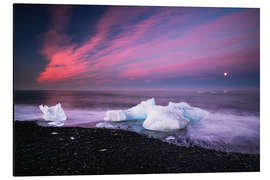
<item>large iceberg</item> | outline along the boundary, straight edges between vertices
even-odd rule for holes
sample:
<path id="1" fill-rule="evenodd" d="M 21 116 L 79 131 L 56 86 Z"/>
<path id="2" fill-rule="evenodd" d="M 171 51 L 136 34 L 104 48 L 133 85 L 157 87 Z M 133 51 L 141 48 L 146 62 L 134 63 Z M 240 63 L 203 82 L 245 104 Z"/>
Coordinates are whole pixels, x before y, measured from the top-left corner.
<path id="1" fill-rule="evenodd" d="M 129 109 L 125 110 L 117 110 L 107 111 L 104 120 L 107 121 L 112 121 L 116 122 L 130 120 L 144 120 L 142 125 L 145 129 L 159 131 L 168 131 L 185 128 L 190 122 L 194 122 L 199 121 L 210 113 L 197 107 L 193 107 L 188 104 L 184 102 L 176 103 L 171 102 L 166 106 L 160 106 L 155 104 L 155 99 L 151 97 L 151 99 L 144 101 L 133 107 Z"/>
<path id="2" fill-rule="evenodd" d="M 46 105 L 40 105 L 39 107 L 40 109 L 43 113 L 43 119 L 46 121 L 52 121 L 47 124 L 55 126 L 60 126 L 64 125 L 64 123 L 67 118 L 63 109 L 60 103 L 59 103 L 54 106 L 49 107 Z"/>
<path id="3" fill-rule="evenodd" d="M 129 109 L 125 110 L 115 110 L 107 111 L 104 120 L 107 121 L 117 121 L 134 120 L 143 120 L 147 117 L 146 110 L 147 107 L 154 106 L 155 104 L 155 99 L 153 98 L 150 99 L 146 101 L 143 101 L 137 105 Z"/>

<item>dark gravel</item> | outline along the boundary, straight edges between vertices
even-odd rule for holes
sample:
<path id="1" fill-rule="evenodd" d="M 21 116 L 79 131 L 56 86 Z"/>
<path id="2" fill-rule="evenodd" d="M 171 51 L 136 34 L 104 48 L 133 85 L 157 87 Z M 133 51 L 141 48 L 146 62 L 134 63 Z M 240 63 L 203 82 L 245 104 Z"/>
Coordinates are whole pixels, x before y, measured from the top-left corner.
<path id="1" fill-rule="evenodd" d="M 253 155 L 234 153 L 226 153 L 209 150 L 198 147 L 185 148 L 170 144 L 132 132 L 119 130 L 97 129 L 66 127 L 41 127 L 32 122 L 16 122 L 14 124 L 14 176 L 34 176 L 57 175 L 80 175 L 103 174 L 131 174 L 154 173 L 179 173 L 224 172 L 248 172 L 260 170 L 260 158 L 259 154 Z"/>

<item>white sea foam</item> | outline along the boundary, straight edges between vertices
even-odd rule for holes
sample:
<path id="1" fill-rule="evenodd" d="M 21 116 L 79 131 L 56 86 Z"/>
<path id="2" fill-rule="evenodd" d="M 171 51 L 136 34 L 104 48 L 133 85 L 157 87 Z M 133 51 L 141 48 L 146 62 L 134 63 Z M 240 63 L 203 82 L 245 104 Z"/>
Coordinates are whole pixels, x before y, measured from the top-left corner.
<path id="1" fill-rule="evenodd" d="M 35 120 L 42 119 L 42 114 L 37 106 L 25 105 L 15 105 L 14 108 L 14 120 L 19 121 L 33 121 Z"/>
<path id="2" fill-rule="evenodd" d="M 219 150 L 224 151 L 230 151 L 250 153 L 259 153 L 260 134 L 260 130 L 259 117 L 255 116 L 245 115 L 240 115 L 224 113 L 211 113 L 202 121 L 197 123 L 192 126 L 188 128 L 188 131 L 185 137 L 188 137 L 189 141 L 187 145 L 191 143 L 207 148 Z"/>

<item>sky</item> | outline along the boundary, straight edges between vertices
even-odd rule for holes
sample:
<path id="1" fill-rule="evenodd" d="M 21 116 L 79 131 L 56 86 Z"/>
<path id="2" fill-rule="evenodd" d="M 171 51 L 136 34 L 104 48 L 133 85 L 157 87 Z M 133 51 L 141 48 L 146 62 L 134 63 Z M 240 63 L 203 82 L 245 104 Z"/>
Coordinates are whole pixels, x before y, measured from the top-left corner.
<path id="1" fill-rule="evenodd" d="M 14 9 L 14 89 L 134 89 L 138 88 L 187 89 L 258 89 L 260 80 L 260 10 L 256 8 L 228 8 L 162 7 L 132 6 L 52 5 L 15 4 Z"/>

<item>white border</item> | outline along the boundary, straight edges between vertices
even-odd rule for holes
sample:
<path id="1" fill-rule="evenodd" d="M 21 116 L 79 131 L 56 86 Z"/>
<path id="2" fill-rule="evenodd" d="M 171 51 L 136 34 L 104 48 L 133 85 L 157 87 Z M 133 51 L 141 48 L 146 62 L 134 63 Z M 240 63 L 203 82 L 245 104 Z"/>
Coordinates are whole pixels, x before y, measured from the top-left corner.
<path id="1" fill-rule="evenodd" d="M 269 0 L 169 0 L 165 1 L 159 0 L 155 0 L 151 1 L 147 0 L 69 0 L 30 0 L 26 1 L 16 0 L 2 2 L 0 8 L 1 35 L 1 39 L 0 78 L 1 89 L 0 98 L 1 121 L 0 125 L 1 129 L 0 131 L 1 159 L 1 177 L 11 179 L 13 179 L 12 174 L 12 143 L 12 75 L 12 41 L 13 31 L 12 26 L 13 22 L 12 15 L 12 3 L 36 3 L 69 4 L 88 4 L 119 5 L 138 5 L 173 6 L 222 7 L 254 7 L 261 8 L 261 173 L 215 173 L 193 174 L 169 174 L 147 175 L 133 175 L 79 176 L 30 177 L 32 178 L 26 177 L 21 179 L 36 179 L 40 178 L 45 179 L 69 179 L 73 178 L 86 179 L 92 178 L 97 179 L 123 179 L 153 178 L 162 179 L 166 178 L 173 179 L 185 178 L 194 179 L 215 179 L 224 180 L 237 178 L 246 180 L 258 178 L 259 179 L 269 179 L 270 169 L 269 164 L 270 160 L 269 156 L 270 152 L 270 140 L 268 139 L 270 130 L 270 118 L 269 114 L 270 88 L 270 63 L 269 50 L 270 16 L 270 5 Z"/>
<path id="2" fill-rule="evenodd" d="M 256 0 L 258 1 L 252 0 L 202 0 L 204 1 L 198 0 L 171 0 L 167 1 L 157 0 L 153 1 L 145 0 L 56 0 L 33 0 L 27 1 L 21 0 L 13 1 L 13 2 L 22 3 L 27 3 L 25 2 L 34 3 L 40 3 L 61 4 L 86 4 L 107 5 L 140 5 L 161 6 L 198 6 L 203 7 L 201 6 L 212 7 L 259 7 L 263 4 L 263 0 Z"/>

